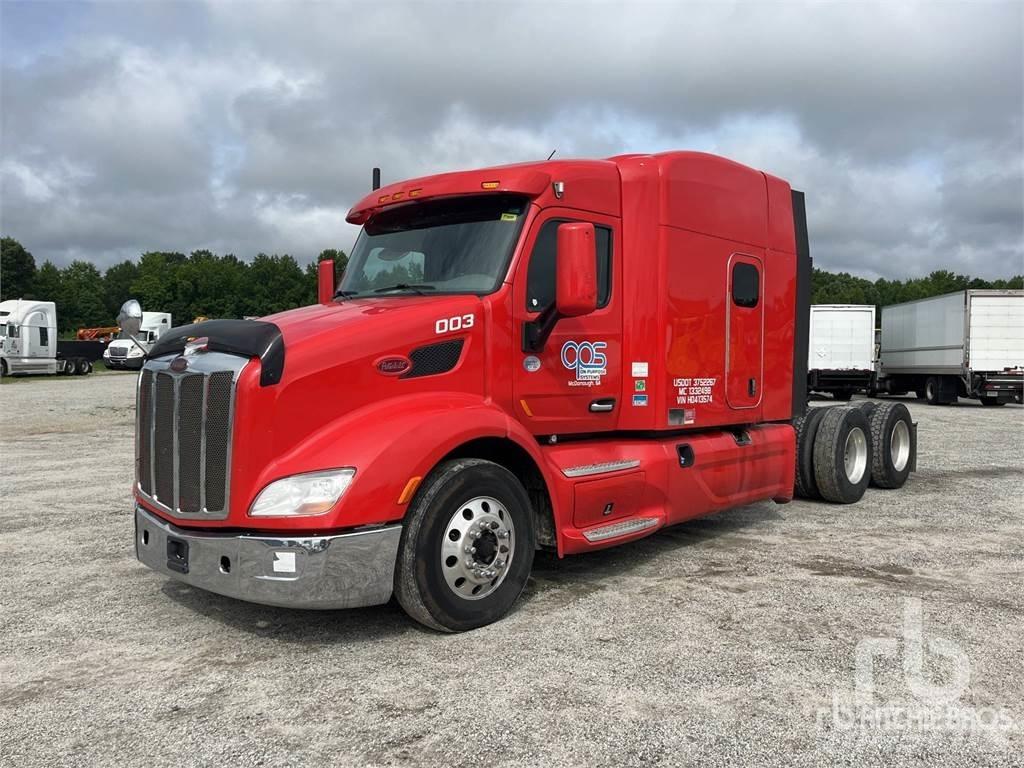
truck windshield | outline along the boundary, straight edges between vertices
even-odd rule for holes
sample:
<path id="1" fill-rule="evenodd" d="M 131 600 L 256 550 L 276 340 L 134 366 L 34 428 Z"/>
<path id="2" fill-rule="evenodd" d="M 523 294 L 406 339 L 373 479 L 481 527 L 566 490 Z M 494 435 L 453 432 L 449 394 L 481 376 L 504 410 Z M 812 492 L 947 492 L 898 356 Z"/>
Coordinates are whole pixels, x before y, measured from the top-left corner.
<path id="1" fill-rule="evenodd" d="M 348 298 L 368 295 L 411 294 L 485 294 L 496 290 L 506 272 L 513 247 L 520 233 L 528 201 L 520 196 L 488 195 L 409 203 L 380 213 L 367 222 L 357 240 L 337 295 Z"/>

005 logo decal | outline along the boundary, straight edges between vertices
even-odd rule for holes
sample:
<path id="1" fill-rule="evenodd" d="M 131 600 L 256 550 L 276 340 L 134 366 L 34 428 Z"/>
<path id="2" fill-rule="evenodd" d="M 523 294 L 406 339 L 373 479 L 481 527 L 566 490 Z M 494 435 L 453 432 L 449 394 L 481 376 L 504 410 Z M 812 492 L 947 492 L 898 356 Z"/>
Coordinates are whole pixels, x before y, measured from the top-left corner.
<path id="1" fill-rule="evenodd" d="M 570 340 L 564 343 L 561 349 L 561 362 L 565 368 L 575 373 L 576 384 L 584 383 L 588 385 L 599 384 L 602 376 L 606 375 L 607 356 L 602 352 L 608 345 L 604 342 L 596 342 L 586 341 L 578 342 Z"/>

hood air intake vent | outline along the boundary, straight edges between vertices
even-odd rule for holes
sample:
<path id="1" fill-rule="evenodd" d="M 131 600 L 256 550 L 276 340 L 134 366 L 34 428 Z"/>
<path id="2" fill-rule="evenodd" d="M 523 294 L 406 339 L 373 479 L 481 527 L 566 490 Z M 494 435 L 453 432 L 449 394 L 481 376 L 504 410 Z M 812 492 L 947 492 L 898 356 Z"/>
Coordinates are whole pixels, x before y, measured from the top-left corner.
<path id="1" fill-rule="evenodd" d="M 444 373 L 453 369 L 460 359 L 464 344 L 464 339 L 458 339 L 433 344 L 417 348 L 408 354 L 412 365 L 411 370 L 399 377 L 405 379 L 434 375 Z"/>

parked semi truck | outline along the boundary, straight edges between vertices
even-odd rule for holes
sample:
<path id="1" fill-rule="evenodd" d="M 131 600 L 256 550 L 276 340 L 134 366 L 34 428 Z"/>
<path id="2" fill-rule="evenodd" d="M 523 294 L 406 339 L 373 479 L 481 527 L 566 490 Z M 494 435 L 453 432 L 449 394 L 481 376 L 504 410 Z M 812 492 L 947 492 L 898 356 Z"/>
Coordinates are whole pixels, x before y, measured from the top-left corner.
<path id="1" fill-rule="evenodd" d="M 0 302 L 0 375 L 54 374 L 58 373 L 84 375 L 91 372 L 93 363 L 100 359 L 103 354 L 105 343 L 97 340 L 59 340 L 57 334 L 57 315 L 55 302 L 17 299 Z"/>
<path id="2" fill-rule="evenodd" d="M 877 386 L 878 391 L 893 394 L 912 392 L 932 405 L 955 403 L 959 397 L 978 399 L 984 406 L 1001 406 L 1015 400 L 1019 402 L 1024 384 L 1024 290 L 968 290 L 882 308 L 882 327 Z"/>
<path id="3" fill-rule="evenodd" d="M 142 312 L 141 322 L 137 334 L 132 338 L 121 336 L 110 343 L 103 354 L 104 363 L 108 368 L 137 370 L 141 368 L 146 354 L 160 337 L 172 327 L 172 314 L 164 312 Z"/>
<path id="4" fill-rule="evenodd" d="M 831 394 L 836 400 L 849 401 L 855 392 L 867 392 L 872 389 L 875 373 L 875 306 L 870 305 L 826 304 L 810 306 L 809 326 L 808 389 L 813 392 Z"/>
<path id="5" fill-rule="evenodd" d="M 904 404 L 805 409 L 810 260 L 802 195 L 780 179 L 716 156 L 685 151 L 594 160 L 559 160 L 436 175 L 377 188 L 349 211 L 348 222 L 363 226 L 337 291 L 331 262 L 319 264 L 319 303 L 257 320 L 214 320 L 172 329 L 149 352 L 137 385 L 136 556 L 157 572 L 223 595 L 274 605 L 328 609 L 384 603 L 394 594 L 411 617 L 438 630 L 459 632 L 497 620 L 511 608 L 526 583 L 538 547 L 566 556 L 628 542 L 713 511 L 767 499 L 785 503 L 797 492 L 835 502 L 856 502 L 868 484 L 898 488 L 914 468 L 915 432 Z"/>

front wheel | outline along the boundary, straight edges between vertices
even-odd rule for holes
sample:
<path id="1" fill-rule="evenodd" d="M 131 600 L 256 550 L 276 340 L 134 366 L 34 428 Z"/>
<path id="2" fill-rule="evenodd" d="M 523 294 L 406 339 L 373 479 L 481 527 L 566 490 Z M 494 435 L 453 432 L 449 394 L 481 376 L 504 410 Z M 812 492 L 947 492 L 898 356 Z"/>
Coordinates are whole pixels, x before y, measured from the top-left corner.
<path id="1" fill-rule="evenodd" d="M 443 463 L 427 478 L 411 505 L 402 534 L 395 577 L 394 593 L 402 607 L 413 619 L 436 630 L 451 632 L 470 630 L 494 622 L 507 614 L 522 592 L 531 571 L 536 541 L 530 502 L 519 480 L 504 467 L 482 459 L 459 459 Z"/>

